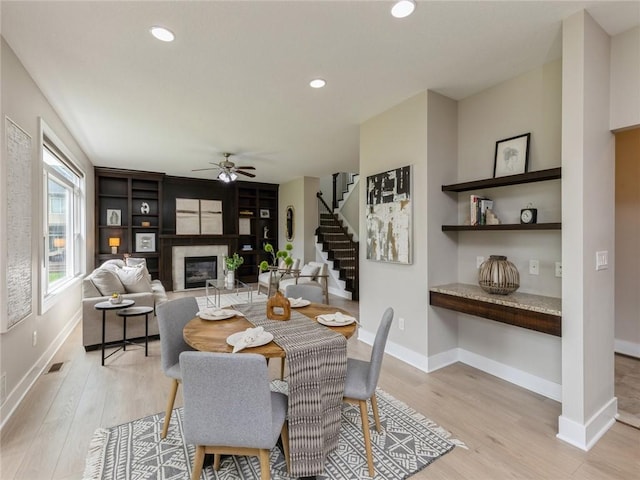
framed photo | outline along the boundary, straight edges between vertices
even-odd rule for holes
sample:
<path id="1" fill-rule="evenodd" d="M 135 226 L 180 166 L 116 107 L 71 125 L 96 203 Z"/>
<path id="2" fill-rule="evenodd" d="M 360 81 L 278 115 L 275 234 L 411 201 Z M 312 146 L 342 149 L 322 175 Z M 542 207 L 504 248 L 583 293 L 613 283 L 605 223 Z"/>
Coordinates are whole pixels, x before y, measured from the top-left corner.
<path id="1" fill-rule="evenodd" d="M 155 252 L 155 233 L 136 233 L 136 252 Z"/>
<path id="2" fill-rule="evenodd" d="M 267 209 L 260 209 L 259 212 L 260 218 L 270 218 L 270 211 Z"/>
<path id="3" fill-rule="evenodd" d="M 527 173 L 528 165 L 530 132 L 525 134 L 497 141 L 496 144 L 494 164 L 494 178 L 518 174 Z"/>
<path id="4" fill-rule="evenodd" d="M 121 226 L 121 210 L 119 209 L 107 209 L 107 226 Z"/>

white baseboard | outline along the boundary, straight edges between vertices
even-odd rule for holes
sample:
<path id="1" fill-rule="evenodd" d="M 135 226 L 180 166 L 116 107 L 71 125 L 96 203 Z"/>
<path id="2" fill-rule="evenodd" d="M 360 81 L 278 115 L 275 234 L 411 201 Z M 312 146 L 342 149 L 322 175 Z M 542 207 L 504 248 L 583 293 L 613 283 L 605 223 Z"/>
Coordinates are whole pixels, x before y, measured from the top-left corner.
<path id="1" fill-rule="evenodd" d="M 585 451 L 590 450 L 615 422 L 615 418 L 617 411 L 617 400 L 615 397 L 610 400 L 595 414 L 584 424 L 581 424 L 561 415 L 559 421 L 557 438 Z"/>
<path id="2" fill-rule="evenodd" d="M 411 350 L 389 341 L 388 341 L 384 352 L 422 371 L 427 372 L 428 358 Z M 368 332 L 362 328 L 358 328 L 358 340 L 372 346 L 375 339 L 375 333 Z"/>
<path id="3" fill-rule="evenodd" d="M 54 340 L 39 358 L 29 372 L 25 375 L 11 392 L 7 396 L 6 400 L 0 407 L 0 417 L 3 421 L 0 425 L 1 430 L 20 404 L 25 396 L 36 381 L 43 373 L 53 357 L 66 340 L 73 330 L 82 319 L 82 311 L 80 308 L 75 315 L 60 332 Z"/>
<path id="4" fill-rule="evenodd" d="M 432 372 L 458 362 L 460 358 L 460 348 L 454 348 L 428 357 L 428 372 Z"/>
<path id="5" fill-rule="evenodd" d="M 640 344 L 638 343 L 630 342 L 622 340 L 614 339 L 614 352 L 638 358 L 640 358 Z"/>

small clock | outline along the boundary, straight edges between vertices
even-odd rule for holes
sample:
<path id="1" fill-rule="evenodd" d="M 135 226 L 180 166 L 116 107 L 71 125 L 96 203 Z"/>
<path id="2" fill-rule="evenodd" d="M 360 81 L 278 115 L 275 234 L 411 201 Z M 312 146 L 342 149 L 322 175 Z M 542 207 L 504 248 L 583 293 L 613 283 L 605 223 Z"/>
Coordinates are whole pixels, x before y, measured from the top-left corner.
<path id="1" fill-rule="evenodd" d="M 537 209 L 535 208 L 526 208 L 521 210 L 520 219 L 520 223 L 523 224 L 535 224 L 537 220 Z"/>

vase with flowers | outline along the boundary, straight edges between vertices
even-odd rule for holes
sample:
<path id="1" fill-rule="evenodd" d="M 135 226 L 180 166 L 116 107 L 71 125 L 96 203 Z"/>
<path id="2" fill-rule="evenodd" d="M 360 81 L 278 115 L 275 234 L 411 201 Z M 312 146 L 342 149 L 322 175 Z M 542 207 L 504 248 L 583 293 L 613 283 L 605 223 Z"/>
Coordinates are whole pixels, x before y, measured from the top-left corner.
<path id="1" fill-rule="evenodd" d="M 236 253 L 231 256 L 225 257 L 226 278 L 225 281 L 227 287 L 232 289 L 235 284 L 235 272 L 244 262 L 244 258 L 240 256 Z"/>
<path id="2" fill-rule="evenodd" d="M 279 290 L 279 284 L 283 277 L 290 273 L 290 269 L 294 262 L 290 252 L 293 250 L 293 245 L 289 243 L 285 244 L 285 249 L 276 251 L 270 243 L 266 243 L 264 247 L 265 252 L 271 255 L 271 264 L 265 260 L 260 263 L 259 267 L 261 272 L 270 271 L 271 277 L 270 279 L 271 287 L 275 289 L 275 294 L 267 302 L 267 317 L 274 320 L 288 320 L 290 317 L 290 304 L 287 298 L 283 296 Z"/>

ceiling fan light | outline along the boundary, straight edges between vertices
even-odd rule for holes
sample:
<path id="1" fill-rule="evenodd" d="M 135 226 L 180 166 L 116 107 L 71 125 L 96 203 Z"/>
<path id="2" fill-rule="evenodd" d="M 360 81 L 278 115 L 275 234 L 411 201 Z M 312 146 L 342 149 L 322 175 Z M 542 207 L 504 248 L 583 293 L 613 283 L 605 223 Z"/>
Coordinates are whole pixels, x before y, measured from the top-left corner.
<path id="1" fill-rule="evenodd" d="M 170 42 L 174 41 L 175 37 L 174 33 L 168 29 L 164 27 L 158 26 L 154 26 L 150 28 L 151 34 L 157 39 L 166 42 Z"/>
<path id="2" fill-rule="evenodd" d="M 229 174 L 230 180 L 231 181 L 235 181 L 238 177 L 236 173 L 232 172 Z"/>
<path id="3" fill-rule="evenodd" d="M 416 7 L 415 0 L 400 0 L 395 3 L 391 9 L 391 14 L 396 18 L 404 18 L 412 14 Z"/>
<path id="4" fill-rule="evenodd" d="M 224 171 L 221 171 L 218 176 L 218 179 L 226 183 L 229 183 L 231 180 L 228 173 Z"/>

